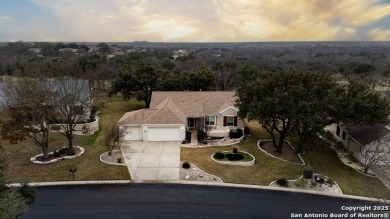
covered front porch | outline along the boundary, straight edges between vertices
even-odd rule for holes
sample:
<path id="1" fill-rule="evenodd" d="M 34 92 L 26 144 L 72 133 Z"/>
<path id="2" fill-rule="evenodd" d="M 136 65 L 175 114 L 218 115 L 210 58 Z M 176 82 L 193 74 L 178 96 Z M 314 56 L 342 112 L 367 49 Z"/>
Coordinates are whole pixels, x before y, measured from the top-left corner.
<path id="1" fill-rule="evenodd" d="M 205 131 L 209 137 L 228 137 L 230 131 L 229 127 L 223 126 L 217 126 L 215 121 L 208 121 L 203 117 L 196 117 L 198 118 L 193 117 L 189 117 L 188 119 L 187 117 L 187 126 L 188 130 L 192 132 L 196 132 L 197 129 L 201 129 Z M 210 124 L 205 124 L 208 123 Z"/>

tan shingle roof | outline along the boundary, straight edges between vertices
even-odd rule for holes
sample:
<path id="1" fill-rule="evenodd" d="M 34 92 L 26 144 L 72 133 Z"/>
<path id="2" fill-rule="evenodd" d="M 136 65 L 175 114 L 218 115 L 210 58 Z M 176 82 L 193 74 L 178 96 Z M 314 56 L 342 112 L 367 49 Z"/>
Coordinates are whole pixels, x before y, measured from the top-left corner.
<path id="1" fill-rule="evenodd" d="M 150 117 L 151 115 L 157 111 L 157 110 L 144 109 L 140 109 L 140 110 L 133 111 L 125 113 L 123 117 L 117 122 L 120 123 L 125 123 L 136 124 L 140 124 L 144 122 L 146 118 Z"/>
<path id="2" fill-rule="evenodd" d="M 152 96 L 150 108 L 152 109 L 157 107 L 161 103 L 169 97 L 176 105 L 186 116 L 201 117 L 205 114 L 209 114 L 216 113 L 226 108 L 221 109 L 222 107 L 234 104 L 235 100 L 235 95 L 234 91 L 156 91 L 152 93 Z"/>
<path id="3" fill-rule="evenodd" d="M 206 114 L 213 114 L 234 105 L 235 99 L 235 95 L 233 91 L 216 92 L 192 91 L 179 92 L 171 91 L 155 91 L 152 95 L 150 106 L 150 109 L 143 109 L 126 113 L 117 123 L 143 124 L 186 124 L 186 117 L 202 117 Z"/>

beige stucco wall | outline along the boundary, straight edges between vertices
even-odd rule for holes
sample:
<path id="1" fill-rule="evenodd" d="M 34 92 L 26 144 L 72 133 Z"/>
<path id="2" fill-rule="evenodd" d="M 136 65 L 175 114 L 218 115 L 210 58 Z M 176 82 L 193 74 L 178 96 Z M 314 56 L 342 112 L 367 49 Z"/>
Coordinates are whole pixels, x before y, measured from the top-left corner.
<path id="1" fill-rule="evenodd" d="M 360 151 L 361 145 L 358 143 L 352 138 L 350 138 L 349 141 L 349 146 L 348 151 L 352 152 L 354 157 L 361 162 L 362 161 L 361 159 L 361 155 Z"/>
<path id="2" fill-rule="evenodd" d="M 344 125 L 339 125 L 340 127 L 340 132 L 339 136 L 336 135 L 337 127 L 336 123 L 331 125 L 327 126 L 326 125 L 325 130 L 329 130 L 332 133 L 336 140 L 342 142 L 347 150 L 350 152 L 352 152 L 354 157 L 360 161 L 361 161 L 360 150 L 360 144 L 356 142 L 356 140 L 352 138 L 346 130 L 346 126 Z M 346 132 L 346 134 L 345 141 L 342 137 L 342 133 L 345 132 Z"/>
<path id="3" fill-rule="evenodd" d="M 346 149 L 348 149 L 348 144 L 350 137 L 347 131 L 346 130 L 345 125 L 340 125 L 340 134 L 338 137 L 336 134 L 337 129 L 337 125 L 336 124 L 332 124 L 325 127 L 325 130 L 327 130 L 331 132 L 337 141 L 339 141 L 343 143 Z M 342 137 L 342 133 L 345 132 L 346 132 L 346 134 L 345 141 Z"/>
<path id="4" fill-rule="evenodd" d="M 222 113 L 221 115 L 217 116 L 217 126 L 222 127 L 223 127 L 224 117 L 225 116 L 237 116 L 237 111 L 231 108 Z M 242 120 L 238 117 L 237 120 L 237 127 L 232 127 L 235 128 L 244 128 L 244 121 Z"/>

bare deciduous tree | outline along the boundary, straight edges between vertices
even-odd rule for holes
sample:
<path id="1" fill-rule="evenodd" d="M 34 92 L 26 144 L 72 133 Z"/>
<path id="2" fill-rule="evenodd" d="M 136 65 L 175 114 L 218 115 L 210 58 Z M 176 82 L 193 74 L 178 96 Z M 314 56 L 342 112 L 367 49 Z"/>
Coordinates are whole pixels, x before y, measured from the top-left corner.
<path id="1" fill-rule="evenodd" d="M 377 140 L 370 144 L 363 147 L 361 151 L 362 163 L 364 166 L 364 172 L 367 173 L 370 169 L 373 166 L 379 164 L 390 164 L 390 135 L 389 135 Z"/>
<path id="2" fill-rule="evenodd" d="M 54 96 L 51 87 L 51 83 L 47 83 L 47 79 L 33 78 L 20 78 L 16 80 L 8 80 L 2 91 L 4 95 L 5 99 L 3 103 L 4 122 L 2 124 L 0 133 L 3 138 L 7 140 L 12 144 L 16 144 L 26 138 L 30 138 L 34 143 L 42 149 L 44 158 L 48 158 L 49 136 L 49 118 L 53 111 Z"/>
<path id="3" fill-rule="evenodd" d="M 119 139 L 119 131 L 117 126 L 115 125 L 117 124 L 112 124 L 106 127 L 106 131 L 104 133 L 104 143 L 106 146 L 108 150 L 110 156 L 112 153 L 112 151 Z"/>
<path id="4" fill-rule="evenodd" d="M 73 132 L 77 124 L 83 120 L 87 121 L 88 117 L 88 113 L 90 109 L 91 103 L 91 99 L 89 89 L 89 85 L 87 80 L 75 79 L 56 79 L 52 81 L 52 82 L 56 100 L 56 106 L 58 109 L 53 116 L 55 120 L 60 122 L 63 132 L 58 131 L 67 138 L 68 142 L 68 147 L 71 152 L 73 149 Z"/>

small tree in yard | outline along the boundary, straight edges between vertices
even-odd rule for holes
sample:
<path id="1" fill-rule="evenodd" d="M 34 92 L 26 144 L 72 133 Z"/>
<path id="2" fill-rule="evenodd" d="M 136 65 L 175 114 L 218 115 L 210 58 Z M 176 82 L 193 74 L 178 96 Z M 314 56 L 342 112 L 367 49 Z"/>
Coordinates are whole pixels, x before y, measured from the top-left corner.
<path id="1" fill-rule="evenodd" d="M 107 126 L 104 133 L 104 142 L 108 150 L 110 156 L 112 153 L 112 151 L 114 147 L 115 147 L 119 137 L 119 132 L 118 127 L 114 124 L 110 124 L 112 125 Z"/>
<path id="2" fill-rule="evenodd" d="M 51 84 L 45 79 L 35 78 L 37 79 L 21 78 L 15 81 L 7 81 L 6 85 L 3 89 L 5 99 L 3 115 L 4 120 L 1 127 L 0 133 L 3 139 L 8 140 L 11 144 L 15 144 L 28 138 L 32 140 L 35 144 L 41 148 L 43 153 L 44 158 L 48 158 L 49 136 L 49 118 L 53 113 L 52 105 L 54 101 L 54 96 L 51 88 Z"/>
<path id="3" fill-rule="evenodd" d="M 362 162 L 364 166 L 364 172 L 367 173 L 370 169 L 373 166 L 377 164 L 382 164 L 386 163 L 389 164 L 390 162 L 390 136 L 388 135 L 383 138 L 379 139 L 368 145 L 364 146 L 363 147 L 361 151 Z"/>

